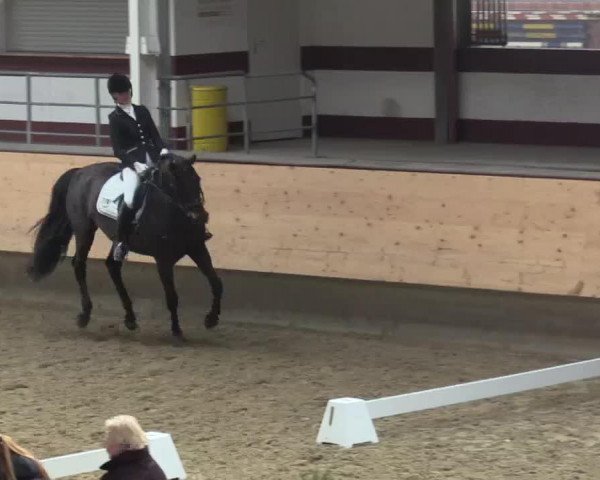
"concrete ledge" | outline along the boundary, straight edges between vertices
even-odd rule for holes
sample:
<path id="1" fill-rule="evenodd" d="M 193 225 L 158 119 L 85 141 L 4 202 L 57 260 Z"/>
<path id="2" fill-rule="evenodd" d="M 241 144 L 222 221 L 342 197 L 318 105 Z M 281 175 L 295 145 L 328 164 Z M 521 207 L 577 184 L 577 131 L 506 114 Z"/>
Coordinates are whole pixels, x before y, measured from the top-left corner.
<path id="1" fill-rule="evenodd" d="M 311 157 L 310 139 L 285 140 L 253 143 L 250 153 L 246 153 L 238 147 L 232 146 L 229 151 L 223 153 L 195 152 L 201 161 L 207 163 L 220 163 L 350 169 L 503 176 L 514 177 L 593 180 L 600 180 L 600 168 L 597 161 L 597 148 L 589 147 L 522 145 L 513 145 L 486 143 L 462 143 L 447 145 L 438 145 L 432 142 L 416 141 L 333 138 L 324 137 L 319 140 L 319 158 Z M 29 144 L 0 141 L 0 151 L 113 157 L 112 148 L 88 146 L 39 144 Z M 174 150 L 185 157 L 193 152 Z"/>

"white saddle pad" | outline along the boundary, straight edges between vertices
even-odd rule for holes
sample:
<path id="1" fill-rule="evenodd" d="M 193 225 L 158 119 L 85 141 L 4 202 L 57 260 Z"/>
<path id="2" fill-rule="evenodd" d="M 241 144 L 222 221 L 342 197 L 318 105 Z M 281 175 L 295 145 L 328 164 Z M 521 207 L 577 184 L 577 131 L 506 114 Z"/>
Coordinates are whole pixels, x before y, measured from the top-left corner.
<path id="1" fill-rule="evenodd" d="M 116 220 L 118 217 L 119 207 L 123 197 L 124 188 L 120 173 L 117 173 L 110 178 L 103 186 L 98 197 L 96 206 L 97 210 L 100 214 Z"/>

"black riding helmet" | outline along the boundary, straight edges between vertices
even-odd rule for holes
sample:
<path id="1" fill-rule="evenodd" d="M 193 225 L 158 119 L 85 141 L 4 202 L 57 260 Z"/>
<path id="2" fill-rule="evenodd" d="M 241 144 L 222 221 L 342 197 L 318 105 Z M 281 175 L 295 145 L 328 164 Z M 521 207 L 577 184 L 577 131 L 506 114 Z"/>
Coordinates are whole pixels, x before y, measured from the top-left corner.
<path id="1" fill-rule="evenodd" d="M 132 89 L 132 85 L 129 79 L 126 75 L 118 73 L 114 73 L 108 80 L 107 86 L 110 94 L 127 92 Z"/>

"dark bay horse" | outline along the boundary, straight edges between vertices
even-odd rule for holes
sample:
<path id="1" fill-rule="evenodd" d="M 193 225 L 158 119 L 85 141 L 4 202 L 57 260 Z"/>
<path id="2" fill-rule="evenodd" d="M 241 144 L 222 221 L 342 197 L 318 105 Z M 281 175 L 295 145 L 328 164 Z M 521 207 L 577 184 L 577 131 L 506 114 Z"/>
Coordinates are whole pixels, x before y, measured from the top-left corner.
<path id="1" fill-rule="evenodd" d="M 171 315 L 171 332 L 176 337 L 182 337 L 178 316 L 178 298 L 174 283 L 174 264 L 186 255 L 190 257 L 209 281 L 213 297 L 211 308 L 205 318 L 205 328 L 212 328 L 218 325 L 222 292 L 222 283 L 215 270 L 205 242 L 206 223 L 209 217 L 204 208 L 204 199 L 199 177 L 194 168 L 195 156 L 188 159 L 174 155 L 170 160 L 161 162 L 160 166 L 151 172 L 151 179 L 145 182 L 142 187 L 146 192 L 143 211 L 138 222 L 138 226 L 131 235 L 129 243 L 132 252 L 154 257 L 165 292 L 167 306 Z M 92 306 L 86 280 L 86 262 L 98 227 L 113 241 L 113 245 L 106 259 L 106 266 L 125 310 L 125 326 L 132 331 L 138 327 L 131 300 L 125 287 L 121 275 L 122 263 L 112 259 L 117 227 L 116 221 L 97 212 L 96 203 L 102 187 L 110 177 L 119 172 L 120 166 L 116 163 L 100 163 L 69 170 L 58 179 L 53 187 L 48 213 L 34 226 L 37 230 L 31 262 L 28 268 L 28 274 L 35 282 L 52 273 L 65 254 L 71 238 L 75 235 L 76 249 L 72 262 L 81 297 L 81 311 L 76 322 L 83 329 L 90 321 Z"/>

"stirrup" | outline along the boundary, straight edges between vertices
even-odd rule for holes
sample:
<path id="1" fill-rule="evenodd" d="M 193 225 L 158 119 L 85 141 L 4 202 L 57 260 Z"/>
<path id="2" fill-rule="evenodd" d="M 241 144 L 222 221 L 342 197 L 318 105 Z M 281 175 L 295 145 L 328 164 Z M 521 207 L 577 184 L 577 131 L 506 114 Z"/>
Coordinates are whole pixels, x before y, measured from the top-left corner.
<path id="1" fill-rule="evenodd" d="M 129 249 L 126 243 L 124 242 L 119 242 L 114 249 L 113 253 L 113 257 L 114 261 L 118 262 L 122 262 L 124 261 L 128 254 Z"/>

